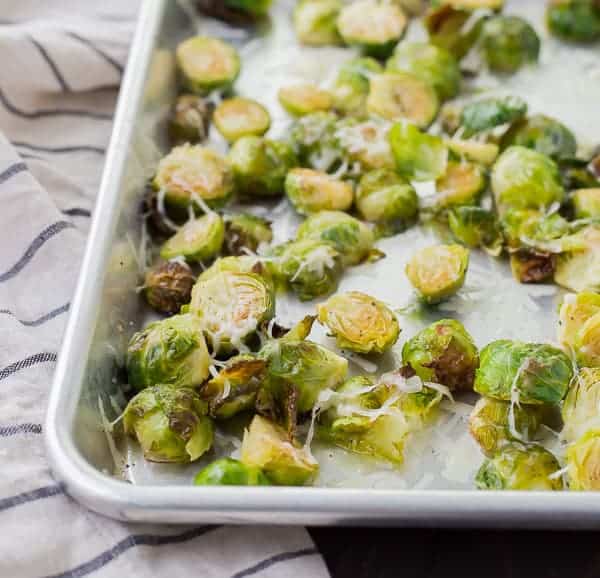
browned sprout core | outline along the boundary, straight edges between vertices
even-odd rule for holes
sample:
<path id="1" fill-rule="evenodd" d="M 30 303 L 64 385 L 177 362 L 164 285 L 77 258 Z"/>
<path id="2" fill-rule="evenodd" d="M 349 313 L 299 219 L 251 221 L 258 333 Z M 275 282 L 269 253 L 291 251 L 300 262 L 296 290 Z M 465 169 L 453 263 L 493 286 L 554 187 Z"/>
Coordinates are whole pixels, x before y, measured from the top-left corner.
<path id="1" fill-rule="evenodd" d="M 147 301 L 152 308 L 160 312 L 168 314 L 174 314 L 180 311 L 181 306 L 189 303 L 191 296 L 191 292 L 195 279 L 189 267 L 179 262 L 170 261 L 148 271 L 145 278 L 145 296 Z"/>

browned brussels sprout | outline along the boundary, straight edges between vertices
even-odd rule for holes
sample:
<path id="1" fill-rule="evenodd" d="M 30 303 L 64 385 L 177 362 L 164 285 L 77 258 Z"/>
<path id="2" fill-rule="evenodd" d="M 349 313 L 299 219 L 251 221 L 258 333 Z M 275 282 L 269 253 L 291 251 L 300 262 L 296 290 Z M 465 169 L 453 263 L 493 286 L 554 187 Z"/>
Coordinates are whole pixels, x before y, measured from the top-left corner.
<path id="1" fill-rule="evenodd" d="M 154 309 L 162 313 L 171 314 L 179 312 L 181 306 L 189 303 L 195 278 L 190 268 L 187 264 L 175 261 L 169 261 L 147 271 L 144 284 L 144 295 L 149 305 Z"/>

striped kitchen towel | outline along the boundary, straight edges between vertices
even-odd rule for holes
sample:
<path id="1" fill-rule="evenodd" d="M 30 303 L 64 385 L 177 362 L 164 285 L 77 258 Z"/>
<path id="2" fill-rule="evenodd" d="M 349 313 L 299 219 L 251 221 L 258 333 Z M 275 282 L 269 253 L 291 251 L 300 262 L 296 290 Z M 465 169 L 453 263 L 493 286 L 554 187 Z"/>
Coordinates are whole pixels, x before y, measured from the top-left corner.
<path id="1" fill-rule="evenodd" d="M 44 453 L 43 422 L 48 391 L 77 274 L 111 127 L 114 106 L 135 21 L 136 2 L 117 0 L 3 0 L 0 15 L 0 484 L 0 578 L 158 577 L 327 576 L 326 568 L 306 531 L 300 528 L 197 527 L 134 526 L 109 520 L 91 513 L 69 498 L 50 474 Z"/>

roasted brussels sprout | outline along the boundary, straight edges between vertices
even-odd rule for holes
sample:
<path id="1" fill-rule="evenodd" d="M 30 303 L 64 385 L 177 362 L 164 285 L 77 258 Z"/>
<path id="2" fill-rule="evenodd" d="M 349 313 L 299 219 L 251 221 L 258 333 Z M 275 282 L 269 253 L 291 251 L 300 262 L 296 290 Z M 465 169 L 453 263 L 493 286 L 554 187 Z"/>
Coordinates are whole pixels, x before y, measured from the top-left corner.
<path id="1" fill-rule="evenodd" d="M 561 184 L 557 166 L 550 158 L 536 151 L 519 146 L 511 146 L 502 153 L 495 164 L 492 172 L 491 183 L 497 207 L 501 213 L 511 208 L 529 208 L 542 210 L 547 209 L 554 203 L 561 203 L 564 199 L 565 194 Z"/>
<path id="2" fill-rule="evenodd" d="M 233 145 L 229 153 L 229 157 L 233 170 L 236 185 L 239 193 L 247 197 L 268 197 L 279 196 L 283 193 L 285 177 L 289 169 L 297 164 L 295 155 L 291 147 L 286 142 L 265 139 L 261 137 L 249 136 L 238 139 Z"/>
<path id="3" fill-rule="evenodd" d="M 484 248 L 487 252 L 493 256 L 498 256 L 502 252 L 503 244 L 503 237 L 498 223 L 495 216 L 492 212 L 477 206 L 462 206 L 450 210 L 448 214 L 448 221 L 449 227 L 455 239 L 462 244 L 470 248 Z"/>
<path id="4" fill-rule="evenodd" d="M 573 442 L 591 429 L 596 429 L 600 422 L 600 368 L 582 368 L 574 378 L 563 404 L 562 415 L 564 426 L 560 436 L 568 442 Z"/>
<path id="5" fill-rule="evenodd" d="M 330 93 L 312 84 L 298 84 L 280 88 L 278 94 L 279 102 L 288 113 L 295 116 L 302 116 L 313 113 L 329 111 L 333 105 L 333 100 Z"/>
<path id="6" fill-rule="evenodd" d="M 448 160 L 448 150 L 440 137 L 422 132 L 416 127 L 408 123 L 396 123 L 390 131 L 389 138 L 396 163 L 396 168 L 401 175 L 409 180 L 423 181 L 434 180 L 442 176 L 446 172 Z"/>
<path id="7" fill-rule="evenodd" d="M 491 143 L 478 142 L 473 140 L 463 140 L 452 138 L 444 141 L 448 149 L 455 155 L 462 159 L 478 163 L 487 167 L 493 164 L 499 155 L 499 149 L 498 145 Z"/>
<path id="8" fill-rule="evenodd" d="M 589 292 L 582 292 L 578 294 L 570 294 L 565 296 L 561 305 L 559 313 L 558 333 L 557 337 L 560 344 L 570 353 L 576 353 L 575 349 L 580 331 L 588 321 L 598 313 L 600 313 L 600 294 Z"/>
<path id="9" fill-rule="evenodd" d="M 333 292 L 337 287 L 342 270 L 342 256 L 330 244 L 316 240 L 305 239 L 292 242 L 276 247 L 273 251 L 273 261 L 272 265 L 275 277 L 286 284 L 303 302 Z"/>
<path id="10" fill-rule="evenodd" d="M 231 87 L 240 72 L 240 58 L 234 47 L 219 39 L 202 36 L 194 36 L 178 44 L 176 51 L 176 60 L 183 84 L 190 91 L 197 94 L 205 94 L 215 89 L 225 90 Z"/>
<path id="11" fill-rule="evenodd" d="M 361 116 L 366 115 L 366 103 L 370 87 L 370 78 L 375 75 L 383 72 L 383 68 L 379 62 L 372 58 L 367 57 L 353 59 L 344 64 L 339 71 L 335 84 L 332 91 L 333 105 L 336 110 L 343 114 Z"/>
<path id="12" fill-rule="evenodd" d="M 501 143 L 502 148 L 513 146 L 522 146 L 536 151 L 556 160 L 566 158 L 574 157 L 577 149 L 576 139 L 571 131 L 559 121 L 543 115 L 535 115 L 522 120 L 513 125 L 509 131 L 503 137 Z"/>
<path id="13" fill-rule="evenodd" d="M 354 199 L 353 186 L 349 183 L 338 179 L 323 172 L 310 169 L 296 168 L 289 171 L 285 180 L 285 190 L 289 199 L 297 211 L 302 214 L 308 215 L 324 210 L 346 210 L 351 207 Z"/>
<path id="14" fill-rule="evenodd" d="M 429 83 L 422 80 L 414 74 L 403 72 L 388 72 L 371 77 L 369 94 L 366 103 L 367 111 L 390 121 L 406 120 L 422 128 L 426 128 L 434 121 L 439 109 L 439 100 L 434 89 Z"/>
<path id="15" fill-rule="evenodd" d="M 569 223 L 557 213 L 546 214 L 530 209 L 513 209 L 506 212 L 501 220 L 503 230 L 509 249 L 516 249 L 526 247 L 542 251 L 548 247 L 548 242 L 561 238 L 569 233 Z"/>
<path id="16" fill-rule="evenodd" d="M 527 445 L 513 442 L 503 447 L 493 458 L 486 459 L 476 475 L 475 483 L 478 488 L 484 490 L 502 490 L 557 491 L 563 489 L 563 483 L 560 473 L 560 465 L 554 456 L 541 446 L 533 444 Z"/>
<path id="17" fill-rule="evenodd" d="M 430 382 L 439 383 L 447 387 L 451 390 L 472 390 L 475 372 L 479 364 L 479 355 L 472 338 L 459 321 L 450 319 L 444 319 L 432 324 L 417 334 L 405 343 L 402 350 L 402 358 L 404 365 L 404 373 L 414 373 L 426 383 Z"/>
<path id="18" fill-rule="evenodd" d="M 523 19 L 517 16 L 506 16 L 498 15 L 487 20 L 483 25 L 481 36 L 481 48 L 487 64 L 491 70 L 503 73 L 514 73 L 524 65 L 537 62 L 540 50 L 540 39 L 531 25 Z"/>
<path id="19" fill-rule="evenodd" d="M 374 235 L 369 227 L 357 219 L 341 211 L 321 211 L 306 219 L 298 228 L 297 237 L 298 241 L 307 240 L 321 241 L 328 244 L 335 248 L 340 254 L 344 265 L 356 265 L 378 253 L 373 247 L 374 243 Z"/>
<path id="20" fill-rule="evenodd" d="M 209 414 L 213 417 L 219 419 L 227 419 L 242 411 L 251 409 L 254 407 L 258 391 L 265 379 L 267 374 L 265 361 L 249 354 L 242 354 L 229 359 L 219 373 L 202 386 L 199 397 L 208 402 Z"/>
<path id="21" fill-rule="evenodd" d="M 548 27 L 551 33 L 563 39 L 576 42 L 588 43 L 600 40 L 600 4 L 595 0 L 551 0 L 548 5 L 546 16 Z"/>
<path id="22" fill-rule="evenodd" d="M 272 484 L 259 467 L 248 466 L 237 460 L 230 458 L 222 458 L 213 462 L 200 471 L 194 478 L 194 484 L 202 486 L 210 485 L 245 486 L 267 486 Z"/>
<path id="23" fill-rule="evenodd" d="M 457 95 L 460 89 L 461 79 L 461 72 L 457 61 L 453 55 L 443 48 L 424 42 L 404 42 L 397 46 L 393 55 L 386 63 L 386 70 L 394 72 L 406 72 L 414 75 L 434 87 L 440 100 L 447 100 Z"/>
<path id="24" fill-rule="evenodd" d="M 467 104 L 463 109 L 461 115 L 461 125 L 463 128 L 462 136 L 468 138 L 478 133 L 492 129 L 496 127 L 514 122 L 523 118 L 527 111 L 527 103 L 519 97 L 508 96 L 503 98 L 488 98 Z M 515 142 L 513 144 L 524 144 Z"/>
<path id="25" fill-rule="evenodd" d="M 176 147 L 159 162 L 156 174 L 153 180 L 153 185 L 156 190 L 164 192 L 164 200 L 167 204 L 176 208 L 187 208 L 190 204 L 194 204 L 196 196 L 212 208 L 218 208 L 226 204 L 233 194 L 234 183 L 232 170 L 227 161 L 215 152 L 200 146 L 187 144 Z"/>
<path id="26" fill-rule="evenodd" d="M 195 219 L 190 220 L 180 228 L 178 232 L 165 242 L 161 248 L 160 254 L 162 258 L 166 260 L 181 256 L 192 262 L 202 262 L 216 256 L 220 251 L 223 244 L 225 231 L 223 219 L 216 213 L 211 212 Z"/>
<path id="27" fill-rule="evenodd" d="M 403 230 L 409 225 L 415 221 L 418 213 L 418 198 L 415 190 L 412 185 L 399 176 L 395 171 L 387 169 L 378 169 L 364 174 L 361 178 L 356 191 L 356 207 L 360 215 L 367 221 L 377 223 L 379 233 L 384 235 L 396 233 Z"/>
<path id="28" fill-rule="evenodd" d="M 418 250 L 413 256 L 406 267 L 406 274 L 410 282 L 417 290 L 424 301 L 429 304 L 435 304 L 447 299 L 457 293 L 464 283 L 469 261 L 469 250 L 459 245 L 434 245 Z"/>
<path id="29" fill-rule="evenodd" d="M 272 483 L 279 485 L 301 486 L 312 480 L 318 472 L 319 466 L 309 450 L 300 446 L 297 442 L 290 440 L 286 433 L 283 429 L 260 416 L 256 415 L 251 422 L 249 429 L 245 432 L 242 444 L 240 459 L 245 465 L 261 469 Z"/>
<path id="30" fill-rule="evenodd" d="M 480 365 L 476 373 L 474 390 L 482 395 L 505 401 L 513 401 L 524 404 L 556 404 L 562 400 L 566 393 L 573 375 L 572 363 L 569 357 L 561 350 L 548 344 L 538 344 L 507 340 L 498 340 L 487 345 L 480 353 Z"/>
<path id="31" fill-rule="evenodd" d="M 246 340 L 254 334 L 260 324 L 268 321 L 274 316 L 274 291 L 272 284 L 259 275 L 248 273 L 239 273 L 228 271 L 223 271 L 206 278 L 200 278 L 193 287 L 190 311 L 198 316 L 215 352 L 223 351 L 228 352 L 233 349 L 244 350 Z"/>
<path id="32" fill-rule="evenodd" d="M 513 276 L 519 283 L 527 284 L 532 283 L 541 283 L 550 281 L 555 270 L 556 264 L 556 256 L 550 253 L 540 252 L 531 249 L 523 248 L 510 253 L 510 263 Z"/>
<path id="33" fill-rule="evenodd" d="M 123 414 L 124 433 L 136 437 L 142 449 L 145 459 L 156 462 L 187 463 L 197 459 L 210 449 L 213 441 L 213 423 L 206 414 L 206 406 L 192 389 L 175 387 L 168 385 L 153 385 L 140 392 L 130 400 Z"/>
<path id="34" fill-rule="evenodd" d="M 599 461 L 600 451 L 600 430 L 596 429 L 591 429 L 575 442 L 567 448 L 566 455 L 568 486 L 570 490 L 592 491 L 596 491 L 600 490 L 600 465 Z"/>
<path id="35" fill-rule="evenodd" d="M 365 121 L 359 121 L 353 118 L 344 119 L 338 125 L 335 133 L 336 143 L 340 150 L 345 161 L 354 168 L 357 163 L 361 172 L 382 168 L 393 169 L 395 165 L 391 147 L 388 139 L 390 127 L 388 122 L 375 117 Z"/>
<path id="36" fill-rule="evenodd" d="M 295 7 L 293 16 L 294 26 L 298 40 L 302 44 L 313 46 L 336 45 L 343 43 L 337 29 L 336 21 L 343 5 L 342 0 L 301 0 Z"/>
<path id="37" fill-rule="evenodd" d="M 581 189 L 574 191 L 571 198 L 574 210 L 575 216 L 578 219 L 585 219 L 589 218 L 594 219 L 600 219 L 600 188 L 593 188 L 589 189 Z"/>
<path id="38" fill-rule="evenodd" d="M 178 313 L 182 305 L 189 303 L 191 296 L 191 291 L 195 278 L 190 268 L 184 263 L 169 261 L 146 271 L 144 286 L 144 295 L 149 305 L 154 309 L 162 313 L 173 314 Z"/>
<path id="39" fill-rule="evenodd" d="M 472 436 L 479 445 L 484 454 L 489 457 L 493 457 L 505 445 L 513 440 L 530 441 L 543 421 L 544 413 L 546 409 L 542 406 L 523 406 L 482 396 L 478 401 L 469 417 L 469 429 Z"/>
<path id="40" fill-rule="evenodd" d="M 248 251 L 256 253 L 259 248 L 268 244 L 273 240 L 273 235 L 270 222 L 263 218 L 249 213 L 239 213 L 225 217 L 225 247 L 230 255 L 243 255 Z"/>
<path id="41" fill-rule="evenodd" d="M 270 117 L 268 112 L 262 105 L 255 101 L 247 98 L 238 97 L 225 100 L 218 105 L 215 110 L 213 116 L 213 121 L 216 127 L 223 137 L 229 142 L 233 142 L 244 136 L 262 136 L 267 132 L 270 126 Z"/>
<path id="42" fill-rule="evenodd" d="M 211 361 L 202 332 L 202 326 L 197 316 L 186 314 L 173 316 L 160 321 L 154 322 L 132 336 L 129 342 L 127 354 L 127 370 L 129 384 L 138 390 L 157 384 L 168 384 L 178 387 L 193 387 L 201 384 L 208 376 Z"/>
<path id="43" fill-rule="evenodd" d="M 341 11 L 337 20 L 337 28 L 345 43 L 362 49 L 366 54 L 381 58 L 388 57 L 395 45 L 403 36 L 407 23 L 407 19 L 401 8 L 397 4 L 380 2 L 376 0 L 359 0 L 351 4 L 347 4 Z"/>
<path id="44" fill-rule="evenodd" d="M 400 332 L 400 328 L 395 314 L 382 302 L 364 293 L 354 291 L 332 296 L 325 302 L 317 306 L 318 319 L 321 324 L 326 326 L 335 338 L 338 347 L 363 354 L 376 353 L 382 353 L 390 349 L 398 339 Z"/>
<path id="45" fill-rule="evenodd" d="M 557 260 L 554 279 L 557 284 L 576 292 L 591 291 L 600 292 L 600 252 L 598 248 L 600 244 L 600 226 L 588 226 L 569 237 L 565 237 L 561 242 L 563 252 Z"/>
<path id="46" fill-rule="evenodd" d="M 337 168 L 341 162 L 341 153 L 337 142 L 336 131 L 337 115 L 327 112 L 318 112 L 299 118 L 293 125 L 289 135 L 300 165 L 326 171 Z"/>
<path id="47" fill-rule="evenodd" d="M 168 126 L 169 136 L 171 143 L 175 145 L 187 143 L 196 144 L 204 141 L 208 135 L 212 107 L 202 97 L 191 94 L 183 94 L 177 98 Z"/>
<path id="48" fill-rule="evenodd" d="M 217 259 L 213 264 L 199 275 L 197 281 L 205 280 L 223 272 L 227 272 L 245 274 L 254 274 L 264 278 L 266 282 L 272 283 L 272 278 L 271 273 L 265 262 L 259 256 L 244 255 L 240 256 L 231 256 Z"/>
<path id="49" fill-rule="evenodd" d="M 437 212 L 458 206 L 471 205 L 476 205 L 482 193 L 486 187 L 485 173 L 479 165 L 464 161 L 460 162 L 449 161 L 444 174 L 436 180 L 436 194 L 427 199 L 424 204 L 430 210 Z"/>

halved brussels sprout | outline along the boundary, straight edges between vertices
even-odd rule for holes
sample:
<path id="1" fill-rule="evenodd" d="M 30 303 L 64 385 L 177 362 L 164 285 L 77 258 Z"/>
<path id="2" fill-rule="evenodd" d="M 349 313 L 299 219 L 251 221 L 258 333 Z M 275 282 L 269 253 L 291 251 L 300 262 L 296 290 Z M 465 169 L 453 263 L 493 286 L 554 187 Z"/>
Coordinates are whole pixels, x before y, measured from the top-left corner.
<path id="1" fill-rule="evenodd" d="M 278 94 L 278 98 L 280 103 L 287 112 L 295 116 L 302 116 L 318 112 L 325 112 L 330 110 L 333 105 L 333 100 L 330 93 L 312 84 L 298 84 L 280 88 Z"/>
<path id="2" fill-rule="evenodd" d="M 441 383 L 451 390 L 472 390 L 475 372 L 479 364 L 479 354 L 472 338 L 460 322 L 452 319 L 444 319 L 430 325 L 421 331 L 405 343 L 402 350 L 402 359 L 405 367 L 403 372 L 414 373 L 425 382 Z"/>
<path id="3" fill-rule="evenodd" d="M 481 39 L 481 48 L 488 66 L 493 71 L 504 73 L 514 73 L 524 65 L 537 62 L 540 50 L 540 40 L 534 28 L 525 20 L 517 16 L 505 16 L 499 15 L 488 19 L 483 25 Z"/>
<path id="4" fill-rule="evenodd" d="M 572 199 L 576 219 L 584 219 L 591 218 L 593 219 L 600 218 L 600 188 L 592 188 L 590 189 L 580 189 L 573 192 Z"/>
<path id="5" fill-rule="evenodd" d="M 577 337 L 584 324 L 595 315 L 600 312 L 600 295 L 592 292 L 583 292 L 575 295 L 571 294 L 565 296 L 561 305 L 559 313 L 558 332 L 558 342 L 569 352 L 576 353 L 575 348 L 578 340 Z"/>
<path id="6" fill-rule="evenodd" d="M 223 271 L 206 278 L 200 278 L 193 288 L 190 311 L 198 316 L 215 352 L 223 351 L 228 352 L 234 349 L 243 350 L 247 339 L 253 335 L 261 323 L 270 321 L 274 314 L 275 300 L 273 287 L 268 281 L 256 274 Z"/>
<path id="7" fill-rule="evenodd" d="M 575 292 L 589 291 L 600 292 L 600 228 L 596 226 L 589 226 L 571 236 L 561 240 L 564 252 L 557 261 L 554 278 L 556 283 Z"/>
<path id="8" fill-rule="evenodd" d="M 503 136 L 501 143 L 502 148 L 513 146 L 522 146 L 536 151 L 556 160 L 566 158 L 574 157 L 577 149 L 577 143 L 574 135 L 565 125 L 554 119 L 543 115 L 534 115 L 518 122 Z"/>
<path id="9" fill-rule="evenodd" d="M 353 59 L 344 64 L 339 71 L 332 93 L 334 108 L 341 113 L 351 115 L 362 116 L 366 114 L 366 103 L 370 87 L 370 78 L 375 75 L 383 72 L 383 68 L 379 62 L 372 58 L 367 57 Z"/>
<path id="10" fill-rule="evenodd" d="M 300 300 L 305 301 L 333 292 L 337 287 L 342 270 L 342 256 L 330 244 L 316 240 L 305 239 L 287 243 L 278 247 L 273 250 L 273 261 L 272 265 L 275 277 L 287 284 Z"/>
<path id="11" fill-rule="evenodd" d="M 570 490 L 596 491 L 600 490 L 600 430 L 596 429 L 591 429 L 575 442 L 567 448 L 566 454 L 568 485 Z"/>
<path id="12" fill-rule="evenodd" d="M 539 152 L 519 146 L 511 146 L 502 153 L 495 164 L 492 172 L 491 183 L 497 207 L 501 213 L 511 208 L 529 208 L 542 210 L 547 209 L 553 204 L 563 202 L 565 193 L 561 183 L 557 165 L 550 158 Z"/>
<path id="13" fill-rule="evenodd" d="M 378 115 L 385 119 L 392 121 L 404 120 L 409 121 L 421 128 L 426 128 L 433 122 L 439 110 L 439 100 L 435 91 L 431 85 L 412 74 L 404 72 L 387 72 L 382 74 L 377 74 L 371 78 L 369 94 L 366 103 L 367 111 L 372 114 Z"/>
<path id="14" fill-rule="evenodd" d="M 324 242 L 335 248 L 340 254 L 344 265 L 356 265 L 367 259 L 376 253 L 373 247 L 374 243 L 374 235 L 370 228 L 359 220 L 341 211 L 322 211 L 307 218 L 299 227 L 297 233 L 297 240 L 312 240 Z"/>
<path id="15" fill-rule="evenodd" d="M 401 175 L 409 180 L 423 181 L 434 180 L 445 174 L 448 162 L 448 150 L 440 137 L 422 132 L 416 127 L 408 123 L 396 123 L 389 132 L 389 139 L 396 163 L 396 168 Z"/>
<path id="16" fill-rule="evenodd" d="M 342 0 L 301 0 L 295 7 L 293 16 L 294 26 L 298 40 L 302 44 L 313 46 L 336 45 L 343 43 L 337 29 L 336 21 L 343 5 Z"/>
<path id="17" fill-rule="evenodd" d="M 266 486 L 271 485 L 270 481 L 265 475 L 259 467 L 248 466 L 237 460 L 230 458 L 222 458 L 213 462 L 200 471 L 194 478 L 194 485 L 207 486 L 220 485 L 231 486 Z"/>
<path id="18" fill-rule="evenodd" d="M 388 57 L 395 45 L 403 36 L 407 23 L 407 18 L 400 7 L 392 3 L 379 2 L 375 0 L 359 0 L 351 4 L 346 5 L 341 11 L 337 20 L 338 31 L 346 44 L 357 46 L 367 54 L 381 58 Z"/>
<path id="19" fill-rule="evenodd" d="M 519 97 L 511 96 L 500 98 L 488 98 L 467 104 L 463 109 L 461 115 L 461 125 L 463 128 L 462 136 L 468 138 L 478 133 L 492 129 L 496 127 L 514 122 L 523 118 L 527 112 L 527 103 Z M 510 144 L 524 144 L 515 142 Z"/>
<path id="20" fill-rule="evenodd" d="M 335 295 L 317 306 L 318 319 L 321 324 L 326 326 L 336 339 L 336 344 L 340 348 L 364 354 L 375 353 L 382 353 L 390 349 L 398 339 L 400 332 L 400 328 L 395 314 L 382 302 L 364 293 L 355 291 Z"/>
<path id="21" fill-rule="evenodd" d="M 361 171 L 371 170 L 383 168 L 393 169 L 395 165 L 391 147 L 388 138 L 391 125 L 382 119 L 376 117 L 365 121 L 359 121 L 353 118 L 344 119 L 338 125 L 335 133 L 336 145 L 341 152 L 346 162 L 353 167 L 356 163 Z"/>
<path id="22" fill-rule="evenodd" d="M 541 491 L 557 491 L 563 489 L 563 482 L 560 473 L 560 465 L 554 456 L 541 446 L 533 444 L 528 445 L 512 442 L 504 447 L 493 457 L 484 461 L 475 478 L 475 483 L 478 488 L 484 490 L 518 490 Z"/>
<path id="23" fill-rule="evenodd" d="M 192 262 L 202 262 L 213 258 L 219 253 L 223 244 L 225 232 L 224 222 L 220 215 L 211 212 L 195 219 L 191 219 L 180 228 L 178 232 L 165 242 L 161 248 L 160 253 L 161 257 L 166 260 L 181 256 Z"/>
<path id="24" fill-rule="evenodd" d="M 246 98 L 237 97 L 222 101 L 216 108 L 213 115 L 213 120 L 216 127 L 223 137 L 229 142 L 233 142 L 244 136 L 262 136 L 267 132 L 270 126 L 270 116 L 266 108 L 257 102 Z"/>
<path id="25" fill-rule="evenodd" d="M 573 370 L 570 358 L 562 350 L 547 344 L 538 344 L 507 340 L 498 340 L 487 345 L 480 353 L 480 365 L 476 373 L 474 390 L 482 395 L 505 401 L 517 401 L 524 404 L 557 404 L 564 398 L 573 376 Z"/>
<path id="26" fill-rule="evenodd" d="M 226 204 L 233 194 L 234 182 L 232 170 L 228 162 L 221 156 L 209 149 L 196 145 L 185 144 L 174 148 L 159 162 L 156 174 L 153 180 L 153 186 L 158 191 L 164 191 L 164 199 L 167 204 L 179 208 L 186 208 L 195 201 L 196 196 L 213 208 L 218 208 Z"/>
<path id="27" fill-rule="evenodd" d="M 279 196 L 283 193 L 285 177 L 289 169 L 297 164 L 297 160 L 291 146 L 282 141 L 276 141 L 254 136 L 247 136 L 239 139 L 235 142 L 229 152 L 229 157 L 233 170 L 236 185 L 240 194 L 249 197 L 268 197 Z"/>
<path id="28" fill-rule="evenodd" d="M 191 270 L 186 264 L 173 261 L 170 261 L 148 270 L 145 275 L 144 288 L 144 295 L 149 305 L 154 309 L 162 313 L 173 314 L 179 312 L 181 306 L 189 303 L 195 278 Z"/>
<path id="29" fill-rule="evenodd" d="M 392 57 L 386 62 L 386 70 L 394 72 L 406 72 L 414 75 L 434 87 L 440 100 L 447 100 L 457 95 L 460 89 L 461 79 L 461 72 L 457 61 L 453 55 L 445 49 L 426 42 L 404 42 L 397 46 Z"/>
<path id="30" fill-rule="evenodd" d="M 532 439 L 542 422 L 545 409 L 543 406 L 522 406 L 508 402 L 485 397 L 481 397 L 475 406 L 469 417 L 469 429 L 472 436 L 479 445 L 484 454 L 489 457 L 493 457 L 506 444 L 518 437 L 522 441 L 528 441 Z"/>
<path id="31" fill-rule="evenodd" d="M 577 333 L 575 339 L 575 349 L 578 359 L 583 365 L 595 367 L 600 367 L 600 313 L 597 313 L 585 321 L 585 322 Z"/>
<path id="32" fill-rule="evenodd" d="M 273 235 L 270 222 L 263 218 L 249 213 L 239 213 L 225 217 L 225 246 L 229 255 L 242 255 L 249 251 L 255 254 L 260 247 L 268 244 L 273 240 Z"/>
<path id="33" fill-rule="evenodd" d="M 499 148 L 496 144 L 465 140 L 461 140 L 453 138 L 444 140 L 445 144 L 450 151 L 456 155 L 466 160 L 478 163 L 487 167 L 493 164 L 499 155 Z"/>
<path id="34" fill-rule="evenodd" d="M 187 314 L 173 316 L 160 321 L 154 322 L 132 336 L 129 342 L 126 361 L 129 384 L 138 390 L 157 384 L 170 384 L 177 387 L 192 387 L 200 385 L 208 376 L 211 361 L 202 332 L 202 326 L 197 316 Z"/>
<path id="35" fill-rule="evenodd" d="M 462 206 L 450 210 L 448 214 L 448 222 L 450 230 L 457 241 L 470 248 L 484 248 L 487 252 L 493 256 L 498 256 L 502 252 L 503 244 L 503 237 L 498 223 L 495 214 L 488 210 L 474 206 Z"/>
<path id="36" fill-rule="evenodd" d="M 436 180 L 436 194 L 426 199 L 425 205 L 429 210 L 442 211 L 453 207 L 467 205 L 476 205 L 487 184 L 485 174 L 479 165 L 463 161 L 459 162 L 449 161 L 444 174 Z"/>
<path id="37" fill-rule="evenodd" d="M 596 0 L 551 0 L 548 5 L 546 15 L 547 24 L 551 33 L 565 40 L 586 43 L 590 43 L 600 39 L 600 6 Z"/>
<path id="38" fill-rule="evenodd" d="M 548 248 L 548 242 L 562 238 L 570 232 L 570 224 L 558 213 L 543 214 L 539 211 L 530 209 L 511 209 L 504 214 L 501 223 L 507 243 L 510 249 L 517 249 L 525 247 L 542 251 Z"/>
<path id="39" fill-rule="evenodd" d="M 130 400 L 123 414 L 124 433 L 135 437 L 141 446 L 145 459 L 154 462 L 177 463 L 187 463 L 197 459 L 210 449 L 213 441 L 213 423 L 206 414 L 206 406 L 192 389 L 175 387 L 168 385 L 154 385 L 143 390 Z"/>
<path id="40" fill-rule="evenodd" d="M 168 130 L 171 143 L 175 145 L 187 143 L 195 144 L 204 141 L 208 135 L 212 107 L 202 97 L 191 94 L 182 94 L 177 99 L 172 114 L 169 120 Z"/>
<path id="41" fill-rule="evenodd" d="M 240 460 L 247 466 L 260 468 L 272 483 L 279 485 L 300 486 L 311 481 L 318 473 L 319 465 L 308 449 L 302 447 L 294 441 L 289 439 L 285 430 L 256 414 L 244 436 L 241 449 Z"/>
<path id="42" fill-rule="evenodd" d="M 582 368 L 573 380 L 562 407 L 562 417 L 564 426 L 560 436 L 568 442 L 573 442 L 589 430 L 597 428 L 600 422 L 600 414 L 598 410 L 600 406 L 600 368 Z"/>
<path id="43" fill-rule="evenodd" d="M 234 47 L 219 39 L 203 36 L 194 36 L 178 44 L 176 51 L 176 61 L 184 86 L 193 93 L 205 94 L 215 89 L 228 89 L 238 76 L 240 69 L 240 58 Z"/>
<path id="44" fill-rule="evenodd" d="M 383 235 L 394 234 L 403 230 L 416 220 L 419 208 L 418 198 L 415 190 L 411 184 L 407 182 L 394 171 L 387 169 L 378 169 L 364 174 L 361 178 L 356 191 L 356 207 L 360 215 L 368 221 L 378 223 L 378 232 Z"/>
<path id="45" fill-rule="evenodd" d="M 289 171 L 285 180 L 285 191 L 294 208 L 300 213 L 306 215 L 317 213 L 324 210 L 348 210 L 352 205 L 354 198 L 353 188 L 350 183 L 340 180 L 323 172 L 310 169 L 296 168 Z"/>
<path id="46" fill-rule="evenodd" d="M 418 250 L 413 256 L 406 267 L 406 275 L 411 283 L 417 290 L 424 301 L 429 304 L 436 304 L 456 294 L 464 283 L 469 261 L 469 250 L 459 245 L 434 245 Z"/>
<path id="47" fill-rule="evenodd" d="M 293 125 L 289 135 L 300 165 L 326 171 L 337 168 L 341 162 L 341 153 L 337 142 L 336 131 L 337 116 L 333 113 L 325 112 L 318 112 L 299 118 Z"/>
<path id="48" fill-rule="evenodd" d="M 267 373 L 265 361 L 252 355 L 245 354 L 230 358 L 218 374 L 203 385 L 200 391 L 200 397 L 208 402 L 209 412 L 212 417 L 219 419 L 227 419 L 240 412 L 254 408 L 258 390 L 263 383 Z"/>

